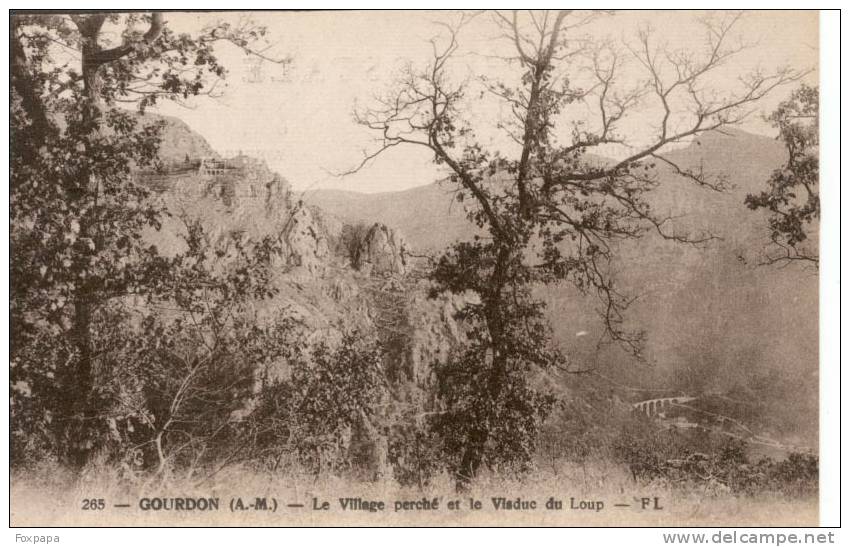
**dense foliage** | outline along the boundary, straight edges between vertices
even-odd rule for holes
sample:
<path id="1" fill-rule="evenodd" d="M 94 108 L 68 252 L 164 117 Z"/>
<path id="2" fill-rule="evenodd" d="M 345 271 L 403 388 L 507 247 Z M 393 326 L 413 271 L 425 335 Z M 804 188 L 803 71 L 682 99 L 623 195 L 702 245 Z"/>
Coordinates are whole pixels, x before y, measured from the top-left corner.
<path id="1" fill-rule="evenodd" d="M 615 458 L 628 466 L 634 479 L 641 482 L 685 488 L 713 489 L 714 495 L 725 492 L 752 495 L 768 492 L 780 492 L 794 497 L 815 495 L 818 487 L 819 473 L 819 461 L 817 456 L 796 452 L 789 453 L 785 459 L 779 461 L 766 457 L 752 459 L 749 454 L 750 450 L 744 441 L 732 438 L 718 439 L 706 431 L 682 432 L 655 430 L 637 432 L 625 430 L 613 446 Z"/>
<path id="2" fill-rule="evenodd" d="M 242 298 L 265 296 L 268 277 L 262 271 L 270 256 L 268 241 L 256 244 L 233 240 L 241 260 L 221 271 L 208 258 L 214 251 L 195 228 L 188 226 L 188 253 L 167 259 L 143 239 L 145 230 L 159 230 L 164 212 L 149 199 L 149 191 L 133 177 L 136 170 L 157 166 L 161 126 L 117 105 L 129 101 L 141 110 L 160 99 L 182 100 L 210 91 L 212 79 L 226 74 L 215 55 L 213 44 L 225 41 L 246 50 L 264 33 L 258 26 L 221 23 L 194 36 L 172 33 L 160 14 L 17 15 L 12 18 L 12 115 L 11 240 L 14 253 L 11 269 L 11 364 L 13 416 L 27 416 L 20 425 L 51 432 L 50 450 L 66 465 L 80 469 L 102 448 L 110 425 L 111 378 L 131 373 L 123 367 L 133 364 L 118 357 L 123 350 L 144 356 L 148 350 L 140 347 L 128 348 L 127 330 L 135 326 L 127 303 L 171 307 L 185 315 L 206 313 L 205 321 L 221 328 L 221 311 Z M 181 346 L 206 340 L 184 324 L 149 315 L 141 320 L 144 343 L 166 343 Z M 32 429 L 15 431 L 13 447 L 41 445 L 27 436 Z M 173 372 L 174 361 L 154 359 L 151 373 Z M 119 44 L 109 39 L 111 26 L 119 27 Z M 158 385 L 153 388 L 170 396 L 174 386 Z M 200 366 L 195 358 L 186 357 L 190 370 Z M 163 423 L 158 420 L 153 429 L 163 435 Z M 201 362 L 221 356 L 198 357 Z"/>
<path id="3" fill-rule="evenodd" d="M 375 453 L 379 448 L 376 436 L 384 434 L 373 429 L 382 422 L 379 409 L 389 396 L 380 346 L 363 333 L 351 331 L 344 334 L 338 346 L 333 348 L 321 343 L 308 353 L 290 356 L 290 372 L 283 378 L 268 379 L 246 424 L 255 431 L 256 459 L 270 469 L 285 467 L 306 469 L 315 474 L 326 472 L 346 472 L 360 466 L 368 473 L 385 465 L 386 454 Z M 358 436 L 370 441 L 351 449 Z"/>
<path id="4" fill-rule="evenodd" d="M 764 209 L 769 212 L 769 225 L 772 248 L 768 250 L 766 261 L 772 263 L 800 260 L 817 264 L 819 260 L 817 237 L 812 241 L 820 215 L 819 186 L 819 91 L 817 87 L 802 85 L 767 118 L 779 131 L 779 138 L 785 146 L 789 157 L 784 165 L 773 172 L 767 183 L 768 189 L 758 194 L 747 195 L 746 203 L 752 210 Z"/>

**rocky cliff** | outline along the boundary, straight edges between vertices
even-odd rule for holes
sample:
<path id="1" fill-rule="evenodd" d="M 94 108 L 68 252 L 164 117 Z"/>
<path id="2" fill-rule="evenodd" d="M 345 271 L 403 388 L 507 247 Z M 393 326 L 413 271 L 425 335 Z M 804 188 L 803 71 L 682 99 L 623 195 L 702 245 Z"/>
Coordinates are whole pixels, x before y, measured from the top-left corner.
<path id="1" fill-rule="evenodd" d="M 354 259 L 354 267 L 361 271 L 366 271 L 379 275 L 404 275 L 409 267 L 408 261 L 409 249 L 400 231 L 392 229 L 381 223 L 376 223 L 367 231 L 365 236 L 358 246 Z"/>
<path id="2" fill-rule="evenodd" d="M 294 199 L 288 182 L 281 175 L 271 172 L 264 162 L 243 155 L 227 158 L 215 154 L 203 139 L 177 120 L 168 119 L 163 154 L 164 169 L 138 174 L 169 212 L 160 231 L 150 231 L 146 237 L 164 253 L 171 256 L 184 250 L 188 224 L 199 221 L 212 245 L 224 247 L 234 233 L 256 240 L 269 236 L 275 238 L 281 250 L 273 261 L 276 296 L 256 303 L 256 312 L 261 321 L 269 321 L 282 313 L 302 326 L 301 340 L 306 347 L 320 343 L 332 345 L 341 340 L 344 329 L 378 337 L 386 349 L 384 368 L 397 401 L 421 398 L 432 380 L 431 364 L 448 358 L 453 346 L 463 338 L 454 316 L 467 299 L 448 295 L 435 299 L 427 299 L 428 282 L 424 279 L 401 230 L 377 221 L 351 231 L 335 216 Z M 352 453 L 370 455 L 364 460 L 369 476 L 381 476 L 387 448 L 380 424 L 364 422 L 363 417 L 356 417 L 349 442 Z M 258 380 L 280 377 L 287 373 L 285 362 L 257 372 Z M 228 249 L 223 248 L 221 261 L 228 261 Z M 245 414 L 248 409 L 234 413 L 235 418 Z"/>
<path id="3" fill-rule="evenodd" d="M 411 250 L 400 230 L 382 223 L 373 223 L 353 244 L 353 257 L 340 247 L 344 222 L 315 206 L 309 206 L 293 198 L 289 184 L 283 177 L 270 171 L 264 162 L 245 156 L 225 158 L 213 154 L 203 139 L 177 120 L 168 119 L 163 144 L 169 147 L 163 159 L 173 160 L 165 171 L 140 174 L 141 179 L 157 190 L 157 197 L 171 214 L 160 231 L 148 233 L 149 240 L 167 254 L 175 254 L 186 248 L 182 239 L 188 222 L 199 221 L 213 244 L 225 241 L 230 234 L 239 233 L 253 239 L 271 236 L 277 238 L 281 251 L 274 261 L 275 279 L 279 294 L 264 304 L 262 312 L 269 315 L 283 309 L 308 327 L 308 338 L 311 342 L 337 340 L 341 328 L 374 332 L 391 345 L 393 362 L 387 364 L 397 381 L 428 381 L 427 364 L 433 359 L 446 357 L 458 334 L 452 314 L 463 303 L 452 299 L 430 301 L 424 296 L 428 285 L 416 275 L 417 266 L 410 256 Z M 193 157 L 197 153 L 210 154 L 204 157 Z"/>

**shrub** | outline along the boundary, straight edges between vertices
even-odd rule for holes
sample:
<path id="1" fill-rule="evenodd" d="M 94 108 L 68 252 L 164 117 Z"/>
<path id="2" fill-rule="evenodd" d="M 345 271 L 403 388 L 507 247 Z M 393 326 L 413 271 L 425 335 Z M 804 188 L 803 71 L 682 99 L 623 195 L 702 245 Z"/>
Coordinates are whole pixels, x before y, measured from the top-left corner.
<path id="1" fill-rule="evenodd" d="M 352 224 L 344 224 L 336 247 L 337 254 L 341 254 L 348 258 L 351 264 L 353 265 L 358 263 L 360 250 L 371 225 L 364 222 L 359 222 Z"/>
<path id="2" fill-rule="evenodd" d="M 430 484 L 432 477 L 441 472 L 445 467 L 443 461 L 439 439 L 412 411 L 403 415 L 390 428 L 388 451 L 388 463 L 392 466 L 394 479 L 402 486 L 416 486 L 421 490 Z"/>
<path id="3" fill-rule="evenodd" d="M 382 362 L 382 349 L 377 342 L 354 331 L 344 334 L 339 345 L 334 349 L 323 343 L 304 356 L 295 359 L 290 363 L 288 375 L 272 382 L 260 392 L 256 408 L 246 420 L 245 430 L 257 432 L 252 441 L 256 445 L 255 460 L 276 469 L 285 464 L 288 456 L 318 475 L 324 471 L 339 472 L 359 467 L 371 468 L 381 464 L 373 459 L 386 460 L 386 453 L 380 454 L 380 447 L 383 425 L 379 410 L 388 393 Z M 362 450 L 352 449 L 352 437 L 371 438 L 359 445 Z"/>
<path id="4" fill-rule="evenodd" d="M 649 432 L 624 431 L 621 438 L 616 444 L 614 452 L 618 460 L 627 464 L 635 481 L 661 481 L 670 485 L 691 486 L 709 486 L 739 494 L 753 495 L 770 491 L 796 497 L 811 495 L 817 491 L 818 475 L 818 457 L 806 454 L 792 453 L 784 460 L 778 462 L 770 458 L 763 458 L 755 462 L 750 461 L 746 440 L 718 436 L 704 429 L 684 434 L 673 430 Z"/>

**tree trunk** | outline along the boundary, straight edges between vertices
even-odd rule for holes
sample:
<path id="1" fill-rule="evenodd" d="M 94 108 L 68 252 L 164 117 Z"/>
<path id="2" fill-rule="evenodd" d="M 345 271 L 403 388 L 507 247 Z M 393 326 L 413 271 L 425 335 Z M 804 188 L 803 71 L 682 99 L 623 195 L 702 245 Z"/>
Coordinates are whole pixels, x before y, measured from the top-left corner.
<path id="1" fill-rule="evenodd" d="M 487 433 L 482 430 L 477 430 L 471 434 L 462 456 L 460 467 L 456 473 L 456 490 L 459 492 L 465 492 L 469 490 L 472 481 L 477 475 L 483 461 L 484 446 L 487 438 Z"/>
<path id="2" fill-rule="evenodd" d="M 511 258 L 515 251 L 510 244 L 504 243 L 499 247 L 493 272 L 490 278 L 490 293 L 484 298 L 485 306 L 485 316 L 492 354 L 487 383 L 487 394 L 492 401 L 498 401 L 504 388 L 508 371 L 507 353 L 505 346 L 505 319 L 503 313 L 504 290 Z M 471 482 L 477 475 L 483 462 L 485 447 L 490 433 L 483 429 L 473 429 L 469 436 L 456 477 L 456 488 L 459 492 L 468 490 Z"/>
<path id="3" fill-rule="evenodd" d="M 31 122 L 30 130 L 34 139 L 43 139 L 48 128 L 48 120 L 43 103 L 41 99 L 42 87 L 32 76 L 29 70 L 26 53 L 19 37 L 13 34 L 11 41 L 12 56 L 11 67 L 11 84 L 19 96 L 23 110 L 25 111 Z"/>
<path id="4" fill-rule="evenodd" d="M 102 402 L 95 389 L 93 356 L 92 327 L 93 314 L 97 306 L 98 296 L 96 288 L 91 281 L 80 283 L 75 292 L 71 331 L 71 336 L 77 351 L 77 360 L 72 369 L 73 373 L 65 376 L 65 383 L 61 386 L 65 399 L 66 424 L 62 435 L 63 443 L 60 447 L 60 456 L 71 469 L 80 470 L 90 461 L 98 442 L 100 425 L 99 418 L 103 411 Z M 84 92 L 83 116 L 89 116 L 88 121 L 93 121 L 100 106 L 100 94 L 102 79 L 99 73 L 99 64 L 93 60 L 99 49 L 97 43 L 102 22 L 89 21 L 80 28 L 82 36 L 82 65 Z M 82 200 L 97 203 L 97 183 L 89 172 L 81 171 L 77 182 L 78 188 L 82 193 Z M 94 221 L 90 216 L 87 222 L 81 216 L 79 238 L 96 242 Z M 86 258 L 98 250 L 79 245 L 77 252 L 82 256 L 76 261 L 84 271 L 88 266 Z M 98 130 L 94 129 L 91 135 L 82 135 L 85 155 L 85 142 L 88 137 L 96 135 Z M 84 127 L 93 127 L 93 124 L 85 123 Z"/>
<path id="5" fill-rule="evenodd" d="M 62 389 L 68 399 L 66 403 L 66 430 L 63 435 L 65 443 L 64 458 L 66 465 L 74 469 L 82 469 L 89 461 L 92 449 L 96 442 L 98 409 L 93 379 L 91 325 L 91 316 L 92 308 L 89 295 L 83 294 L 84 290 L 78 290 L 74 305 L 74 313 L 71 334 L 77 350 L 77 360 L 71 374 L 66 375 Z"/>

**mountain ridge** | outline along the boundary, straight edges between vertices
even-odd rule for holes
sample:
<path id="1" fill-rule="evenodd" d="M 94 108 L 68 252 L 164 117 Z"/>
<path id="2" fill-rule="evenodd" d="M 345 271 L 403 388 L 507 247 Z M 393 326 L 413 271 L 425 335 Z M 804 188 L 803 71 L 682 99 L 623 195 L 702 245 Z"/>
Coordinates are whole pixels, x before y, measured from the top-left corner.
<path id="1" fill-rule="evenodd" d="M 456 184 L 443 179 L 435 182 L 397 191 L 371 193 L 359 192 L 353 189 L 315 189 L 301 192 L 302 199 L 349 223 L 378 221 L 401 229 L 413 247 L 426 252 L 438 252 L 455 241 L 471 237 L 477 231 L 468 219 L 462 205 L 453 199 Z M 730 164 L 744 167 L 744 176 L 736 177 L 738 183 L 749 182 L 745 188 L 731 188 L 730 195 L 740 196 L 757 191 L 766 178 L 765 169 L 758 165 L 748 170 L 743 159 L 750 154 L 766 156 L 759 163 L 777 167 L 785 155 L 782 145 L 774 139 L 732 128 L 724 133 L 713 131 L 693 139 L 687 146 L 670 150 L 663 155 L 673 161 L 694 167 L 701 163 L 694 158 L 710 159 L 707 171 L 725 171 Z M 669 207 L 684 200 L 697 198 L 686 188 L 684 192 L 671 187 L 672 194 L 659 205 Z M 440 231 L 432 230 L 435 223 L 439 224 Z M 659 188 L 651 193 L 656 196 L 663 189 Z M 741 207 L 745 209 L 741 196 Z"/>

